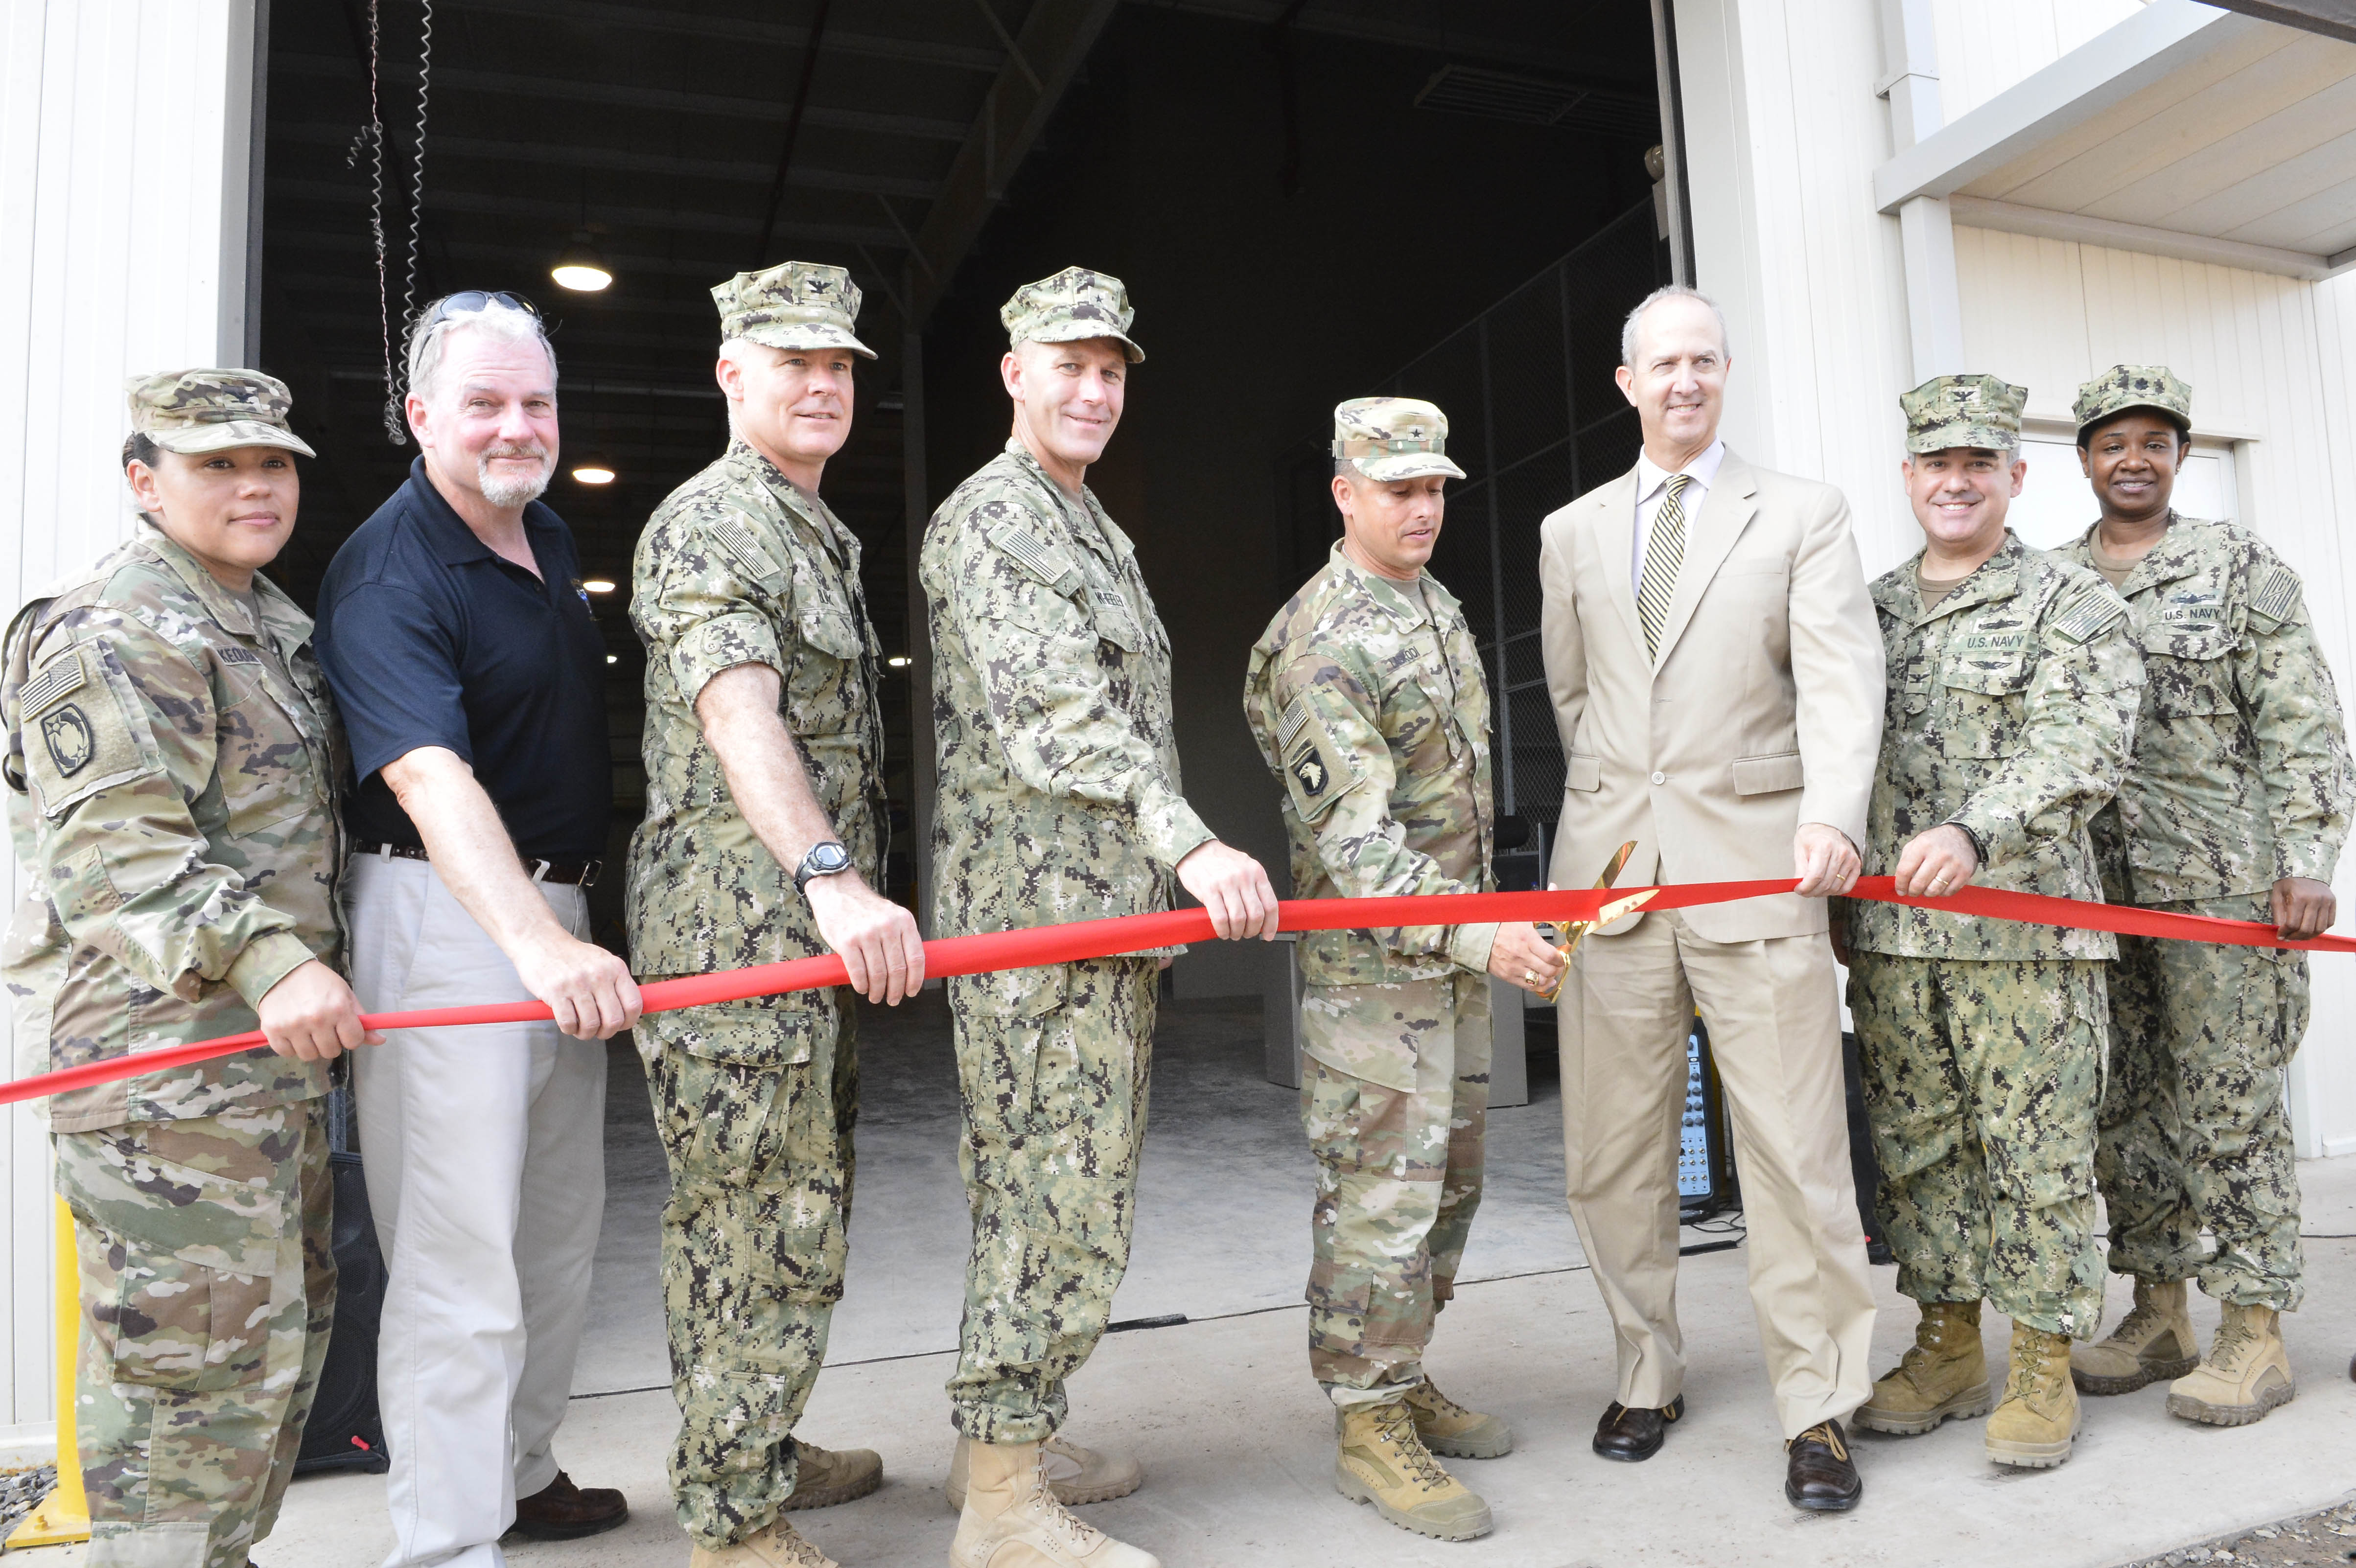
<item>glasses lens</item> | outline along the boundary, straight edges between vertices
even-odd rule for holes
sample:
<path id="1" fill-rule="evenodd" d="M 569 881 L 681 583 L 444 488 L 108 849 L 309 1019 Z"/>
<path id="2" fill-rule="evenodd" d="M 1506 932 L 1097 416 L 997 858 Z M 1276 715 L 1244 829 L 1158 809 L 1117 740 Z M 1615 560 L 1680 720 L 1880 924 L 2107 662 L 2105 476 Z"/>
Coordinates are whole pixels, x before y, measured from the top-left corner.
<path id="1" fill-rule="evenodd" d="M 417 330 L 421 332 L 454 314 L 479 311 L 487 304 L 497 302 L 509 308 L 520 310 L 536 317 L 540 315 L 536 305 L 526 297 L 504 291 L 465 290 L 449 294 L 435 303 L 421 320 Z"/>

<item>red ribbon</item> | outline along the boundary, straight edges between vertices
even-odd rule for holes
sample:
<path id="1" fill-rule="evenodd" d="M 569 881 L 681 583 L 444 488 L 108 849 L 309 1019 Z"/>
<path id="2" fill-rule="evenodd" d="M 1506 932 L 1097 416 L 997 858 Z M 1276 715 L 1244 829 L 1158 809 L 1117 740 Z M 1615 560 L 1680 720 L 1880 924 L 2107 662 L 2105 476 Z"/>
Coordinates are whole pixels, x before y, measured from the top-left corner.
<path id="1" fill-rule="evenodd" d="M 1970 887 L 1941 899 L 1901 897 L 1890 877 L 1862 878 L 1848 897 L 1985 918 L 2159 938 L 2302 950 L 2356 953 L 2356 939 L 2329 935 L 2304 941 L 2283 941 L 2271 925 Z M 924 944 L 928 978 L 1045 965 L 1213 940 L 1208 912 L 1194 908 L 931 941 Z M 1634 890 L 1622 888 L 1282 901 L 1280 929 L 1295 932 L 1529 921 L 1566 922 L 1593 919 L 1604 903 L 1626 898 Z M 640 988 L 648 1013 L 846 984 L 841 957 L 826 955 L 648 984 Z M 28 1100 L 200 1061 L 266 1045 L 262 1033 L 252 1031 L 92 1062 L 0 1085 L 0 1104 Z M 364 1016 L 368 1028 L 382 1030 L 540 1020 L 552 1017 L 547 1003 L 528 1001 Z M 1663 886 L 1644 907 L 1645 912 L 1787 893 L 1797 885 L 1794 878 Z"/>

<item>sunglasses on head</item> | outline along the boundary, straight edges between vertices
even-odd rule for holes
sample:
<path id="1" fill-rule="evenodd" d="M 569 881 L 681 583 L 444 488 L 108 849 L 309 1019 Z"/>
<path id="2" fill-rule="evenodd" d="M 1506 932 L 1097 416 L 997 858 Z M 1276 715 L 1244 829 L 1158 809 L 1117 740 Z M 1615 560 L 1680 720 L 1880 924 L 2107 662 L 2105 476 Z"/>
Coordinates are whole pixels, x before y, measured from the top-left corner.
<path id="1" fill-rule="evenodd" d="M 412 336 L 421 335 L 454 314 L 477 311 L 493 303 L 524 312 L 537 318 L 541 312 L 528 297 L 504 291 L 466 290 L 449 294 L 434 302 L 420 318 L 412 331 Z"/>

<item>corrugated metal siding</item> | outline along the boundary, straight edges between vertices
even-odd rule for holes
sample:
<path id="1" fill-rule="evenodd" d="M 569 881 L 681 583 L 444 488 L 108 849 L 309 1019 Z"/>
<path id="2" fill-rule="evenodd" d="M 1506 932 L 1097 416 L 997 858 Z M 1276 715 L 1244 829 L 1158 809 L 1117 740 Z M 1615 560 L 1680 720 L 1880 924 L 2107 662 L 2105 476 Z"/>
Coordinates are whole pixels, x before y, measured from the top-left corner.
<path id="1" fill-rule="evenodd" d="M 132 521 L 117 464 L 125 424 L 121 384 L 129 374 L 230 361 L 241 353 L 253 0 L 14 0 L 0 10 L 0 598 L 8 607 L 123 537 Z M 1 1426 L 36 1425 L 52 1419 L 49 1191 L 47 1137 L 20 1107 L 0 1127 L 0 1167 L 6 1182 L 0 1241 L 11 1267 L 0 1298 Z"/>
<path id="2" fill-rule="evenodd" d="M 1944 120 L 1951 123 L 2143 8 L 2141 0 L 1933 0 Z"/>
<path id="3" fill-rule="evenodd" d="M 2197 430 L 2236 439 L 2243 520 L 2267 539 L 2306 578 L 2308 603 L 2345 696 L 2356 688 L 2351 627 L 2356 582 L 2342 524 L 2356 498 L 2356 420 L 2351 414 L 2351 373 L 2356 373 L 2356 278 L 2319 283 L 2133 252 L 1958 227 L 1954 239 L 1969 364 L 2029 388 L 2029 416 L 2065 421 L 2078 384 L 2115 362 L 2165 362 L 2193 386 Z M 2315 964 L 2315 1021 L 2293 1074 L 2304 1153 L 2356 1153 L 2356 968 L 2341 962 Z M 2356 908 L 2356 879 L 2341 878 L 2343 906 Z"/>

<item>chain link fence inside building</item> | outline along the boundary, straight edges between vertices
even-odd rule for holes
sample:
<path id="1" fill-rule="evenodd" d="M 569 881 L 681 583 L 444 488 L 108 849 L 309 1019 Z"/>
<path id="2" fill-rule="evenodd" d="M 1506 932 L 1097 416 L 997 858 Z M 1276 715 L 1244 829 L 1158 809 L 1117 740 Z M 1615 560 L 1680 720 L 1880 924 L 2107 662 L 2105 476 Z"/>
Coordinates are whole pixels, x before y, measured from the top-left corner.
<path id="1" fill-rule="evenodd" d="M 1538 826 L 1520 853 L 1498 858 L 1503 886 L 1543 885 L 1543 853 L 1559 811 L 1565 768 L 1546 687 L 1539 633 L 1538 524 L 1552 510 L 1633 464 L 1642 443 L 1637 418 L 1614 384 L 1621 322 L 1635 303 L 1668 279 L 1668 255 L 1649 199 L 1614 220 L 1543 272 L 1372 387 L 1364 395 L 1411 396 L 1436 402 L 1450 419 L 1448 453 L 1470 476 L 1449 486 L 1446 524 L 1429 570 L 1460 599 L 1478 640 L 1494 701 L 1495 790 L 1498 810 Z M 1341 526 L 1329 493 L 1330 442 L 1321 439 L 1286 464 L 1296 552 L 1290 581 L 1301 581 L 1320 567 Z"/>

